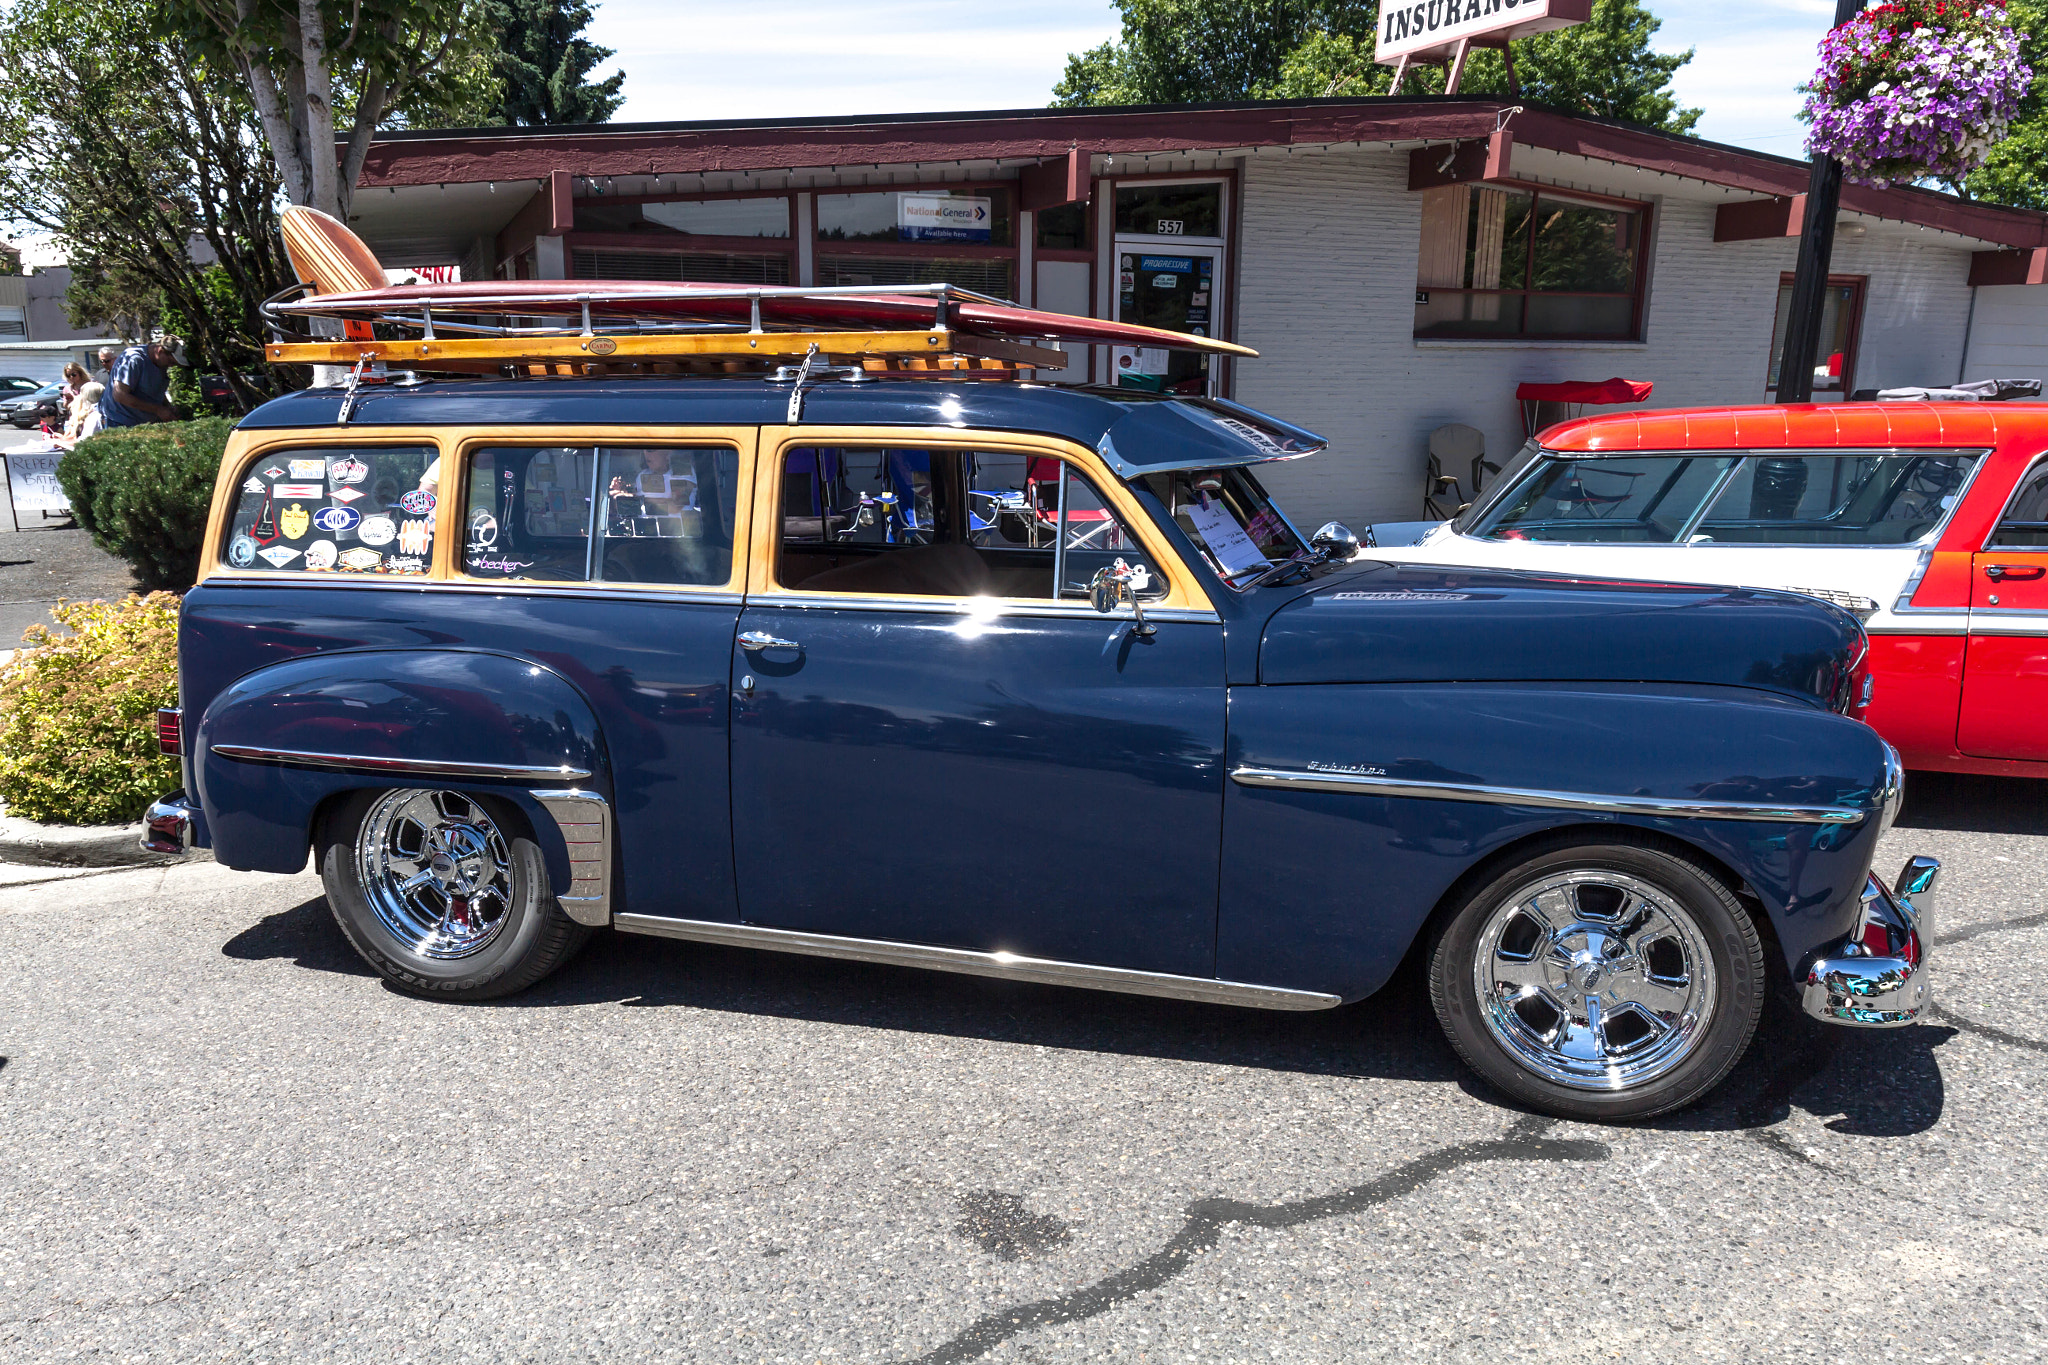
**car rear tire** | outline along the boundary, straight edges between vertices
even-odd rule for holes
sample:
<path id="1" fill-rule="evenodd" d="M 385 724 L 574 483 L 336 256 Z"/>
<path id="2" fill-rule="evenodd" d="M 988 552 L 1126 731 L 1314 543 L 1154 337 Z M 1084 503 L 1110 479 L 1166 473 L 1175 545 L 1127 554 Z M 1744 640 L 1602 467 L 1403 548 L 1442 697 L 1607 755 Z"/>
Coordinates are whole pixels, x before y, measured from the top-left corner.
<path id="1" fill-rule="evenodd" d="M 321 825 L 317 846 L 319 866 L 332 914 L 353 947 L 374 970 L 401 989 L 430 999 L 489 1000 L 527 988 L 569 960 L 589 938 L 590 930 L 567 917 L 550 891 L 542 852 L 510 803 L 466 793 L 413 788 L 357 792 L 332 810 Z"/>
<path id="2" fill-rule="evenodd" d="M 1611 1122 L 1645 1118 L 1691 1104 L 1716 1086 L 1741 1057 L 1755 1032 L 1766 994 L 1765 952 L 1755 926 L 1727 887 L 1701 864 L 1663 846 L 1618 831 L 1598 843 L 1581 838 L 1543 848 L 1479 886 L 1440 926 L 1429 951 L 1432 1004 L 1450 1041 L 1463 1060 L 1493 1085 L 1530 1107 L 1568 1119 Z"/>

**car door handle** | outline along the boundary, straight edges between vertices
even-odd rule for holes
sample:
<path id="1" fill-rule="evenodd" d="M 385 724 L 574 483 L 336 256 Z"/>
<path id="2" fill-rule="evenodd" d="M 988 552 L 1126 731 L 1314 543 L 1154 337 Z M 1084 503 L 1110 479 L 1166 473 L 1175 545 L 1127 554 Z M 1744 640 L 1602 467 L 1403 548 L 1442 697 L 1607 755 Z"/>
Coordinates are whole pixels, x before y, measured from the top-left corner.
<path id="1" fill-rule="evenodd" d="M 750 630 L 739 634 L 736 641 L 744 651 L 755 652 L 775 648 L 786 648 L 801 651 L 803 647 L 799 642 L 777 637 L 764 631 Z"/>
<path id="2" fill-rule="evenodd" d="M 2038 579 L 2048 572 L 2048 568 L 2038 565 L 2010 565 L 1992 564 L 1985 567 L 1985 575 L 1994 581 L 2009 579 L 2024 581 Z"/>

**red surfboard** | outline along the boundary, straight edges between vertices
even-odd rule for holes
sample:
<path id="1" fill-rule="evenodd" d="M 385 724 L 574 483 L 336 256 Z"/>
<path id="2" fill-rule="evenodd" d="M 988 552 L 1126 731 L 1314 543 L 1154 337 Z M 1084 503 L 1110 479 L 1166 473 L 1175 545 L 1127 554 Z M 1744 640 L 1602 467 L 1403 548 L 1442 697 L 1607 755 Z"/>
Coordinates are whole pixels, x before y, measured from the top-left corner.
<path id="1" fill-rule="evenodd" d="M 938 326 L 939 303 L 932 295 L 883 291 L 842 293 L 785 286 L 748 287 L 705 283 L 554 280 L 482 281 L 443 285 L 362 287 L 381 267 L 361 239 L 329 216 L 297 206 L 284 210 L 284 236 L 295 265 L 321 293 L 272 307 L 293 316 L 405 322 L 403 315 L 429 308 L 447 314 L 578 317 L 587 302 L 594 319 L 751 325 L 757 296 L 763 329 L 922 330 Z M 1257 356 L 1252 349 L 1215 339 L 1137 325 L 1030 309 L 977 296 L 955 296 L 946 300 L 944 326 L 967 335 L 1023 341 L 1066 341 Z"/>

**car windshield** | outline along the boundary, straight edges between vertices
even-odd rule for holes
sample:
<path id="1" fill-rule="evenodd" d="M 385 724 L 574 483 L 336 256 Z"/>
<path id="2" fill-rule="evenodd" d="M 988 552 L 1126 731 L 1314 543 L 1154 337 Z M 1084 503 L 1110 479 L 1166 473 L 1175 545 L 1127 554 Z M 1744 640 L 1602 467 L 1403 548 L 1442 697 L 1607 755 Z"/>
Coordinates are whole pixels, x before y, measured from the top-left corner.
<path id="1" fill-rule="evenodd" d="M 40 387 L 37 382 L 30 379 L 19 377 L 0 378 L 0 391 L 25 393 L 35 390 Z"/>
<path id="2" fill-rule="evenodd" d="M 1583 458 L 1546 454 L 1457 527 L 1466 534 L 1497 540 L 1526 539 L 1565 543 L 1839 545 L 1898 545 L 1916 543 L 1937 531 L 1979 458 L 1976 453 L 1705 452 Z"/>
<path id="3" fill-rule="evenodd" d="M 1308 547 L 1247 468 L 1173 470 L 1141 477 L 1140 484 L 1157 497 L 1219 577 L 1236 586 L 1279 563 L 1304 556 Z"/>

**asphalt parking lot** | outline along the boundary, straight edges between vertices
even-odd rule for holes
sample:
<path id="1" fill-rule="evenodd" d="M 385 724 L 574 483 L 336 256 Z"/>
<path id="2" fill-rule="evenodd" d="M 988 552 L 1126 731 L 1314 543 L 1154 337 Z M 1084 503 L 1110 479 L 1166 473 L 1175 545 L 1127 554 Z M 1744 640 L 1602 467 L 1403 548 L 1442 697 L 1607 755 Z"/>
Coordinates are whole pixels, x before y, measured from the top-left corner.
<path id="1" fill-rule="evenodd" d="M 1884 849 L 1885 872 L 1916 851 L 1944 859 L 1935 1022 L 1892 1033 L 1825 1031 L 1780 1016 L 1711 1104 L 1639 1127 L 1601 1130 L 1513 1112 L 1459 1069 L 1412 988 L 1327 1014 L 1273 1015 L 604 935 L 567 971 L 511 1002 L 469 1007 L 426 1004 L 387 990 L 350 956 L 312 878 L 234 874 L 209 864 L 65 877 L 13 869 L 0 911 L 0 1360 L 688 1361 L 2037 1360 L 2048 1354 L 2048 1005 L 2035 962 L 2048 952 L 2048 797 L 2021 781 L 1922 779 Z"/>

